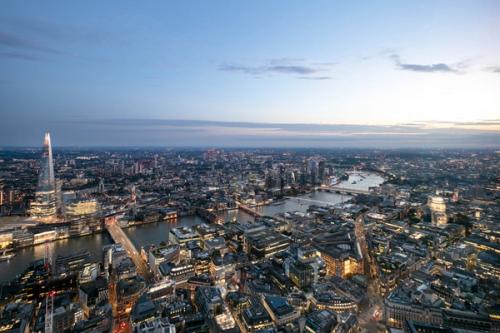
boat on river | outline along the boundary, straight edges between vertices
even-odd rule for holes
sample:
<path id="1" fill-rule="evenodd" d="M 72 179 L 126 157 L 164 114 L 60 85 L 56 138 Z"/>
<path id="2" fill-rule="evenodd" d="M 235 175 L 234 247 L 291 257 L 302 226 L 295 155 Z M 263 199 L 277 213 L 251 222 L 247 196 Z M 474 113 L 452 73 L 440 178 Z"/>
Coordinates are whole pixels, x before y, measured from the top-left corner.
<path id="1" fill-rule="evenodd" d="M 3 250 L 0 255 L 0 261 L 7 261 L 14 257 L 16 254 L 12 252 L 8 252 L 8 250 Z"/>

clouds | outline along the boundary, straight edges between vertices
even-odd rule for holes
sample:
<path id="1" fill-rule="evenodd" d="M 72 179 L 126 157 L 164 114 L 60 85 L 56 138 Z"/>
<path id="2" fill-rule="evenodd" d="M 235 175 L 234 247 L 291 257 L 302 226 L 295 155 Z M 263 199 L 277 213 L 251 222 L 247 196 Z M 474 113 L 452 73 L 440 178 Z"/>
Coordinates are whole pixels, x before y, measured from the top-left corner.
<path id="1" fill-rule="evenodd" d="M 319 81 L 326 80 L 330 80 L 334 78 L 327 76 L 300 76 L 295 78 L 298 78 L 296 79 L 309 80 L 315 80 Z"/>
<path id="2" fill-rule="evenodd" d="M 483 119 L 485 120 L 467 121 L 463 121 L 459 122 L 455 121 L 416 121 L 408 123 L 402 124 L 403 126 L 414 127 L 424 129 L 445 129 L 456 130 L 456 129 L 477 131 L 478 130 L 484 132 L 500 132 L 500 119 Z"/>
<path id="3" fill-rule="evenodd" d="M 95 126 L 113 127 L 122 129 L 127 128 L 147 128 L 151 129 L 163 127 L 185 129 L 185 128 L 208 129 L 216 128 L 249 129 L 259 131 L 264 129 L 283 133 L 311 135 L 351 136 L 358 135 L 419 135 L 432 133 L 434 131 L 444 131 L 455 132 L 457 128 L 466 129 L 470 126 L 475 126 L 475 128 L 468 128 L 473 132 L 493 130 L 500 131 L 500 119 L 486 119 L 482 120 L 461 122 L 455 121 L 416 121 L 408 123 L 393 125 L 375 125 L 341 124 L 287 123 L 247 122 L 223 121 L 195 120 L 171 119 L 158 119 L 138 118 L 136 119 L 105 119 L 73 122 L 80 124 L 89 124 Z M 407 131 L 409 127 L 413 128 L 411 132 Z"/>
<path id="4" fill-rule="evenodd" d="M 500 73 L 500 66 L 487 66 L 489 67 L 485 67 L 484 70 L 492 73 Z"/>
<path id="5" fill-rule="evenodd" d="M 301 75 L 308 75 L 316 73 L 321 71 L 317 69 L 312 67 L 293 65 L 280 65 L 258 66 L 232 65 L 229 65 L 225 64 L 227 65 L 222 65 L 218 68 L 223 71 L 236 72 L 240 72 L 245 74 L 256 75 L 264 74 L 269 73 L 294 74 Z"/>
<path id="6" fill-rule="evenodd" d="M 318 81 L 333 79 L 331 72 L 334 66 L 342 67 L 348 64 L 332 62 L 308 62 L 300 58 L 281 58 L 267 61 L 264 64 L 252 65 L 229 63 L 224 63 L 218 66 L 219 71 L 242 74 L 251 76 L 255 78 L 262 78 L 276 76 L 280 75 L 292 77 L 296 79 Z M 379 56 L 384 58 L 388 57 L 395 66 L 396 70 L 421 73 L 466 74 L 468 69 L 476 62 L 477 58 L 468 58 L 455 63 L 447 63 L 441 62 L 425 64 L 402 62 L 400 54 L 394 53 L 397 49 L 385 49 L 379 52 Z M 484 70 L 493 73 L 500 73 L 500 66 L 484 67 Z M 363 57 L 362 62 L 372 58 L 370 57 Z"/>
<path id="7" fill-rule="evenodd" d="M 48 124 L 29 122 L 12 126 L 0 126 L 3 133 L 0 142 L 6 146 L 12 145 L 39 146 L 44 128 L 50 129 L 55 146 L 117 146 L 194 147 L 272 147 L 345 148 L 349 147 L 366 148 L 416 148 L 431 147 L 454 148 L 499 148 L 500 130 L 482 130 L 474 124 L 466 123 L 439 123 L 440 127 L 432 126 L 440 122 L 416 122 L 404 125 L 311 124 L 293 123 L 269 123 L 155 119 L 141 118 L 135 119 L 120 118 L 116 119 L 99 119 L 74 121 L 62 120 Z M 479 120 L 478 124 L 498 124 L 498 120 Z M 23 133 L 22 138 L 11 141 L 13 137 L 19 136 L 19 132 Z"/>
<path id="8" fill-rule="evenodd" d="M 32 18 L 10 17 L 0 17 L 0 57 L 32 61 L 44 60 L 51 57 L 72 54 L 67 50 L 76 43 L 101 45 L 111 40 L 107 34 L 103 31 L 91 28 L 77 27 L 70 25 L 57 25 L 47 21 Z"/>
<path id="9" fill-rule="evenodd" d="M 443 73 L 462 74 L 468 74 L 470 69 L 474 69 L 475 65 L 480 57 L 467 58 L 459 62 L 453 63 L 444 63 L 424 64 L 406 63 L 402 62 L 399 54 L 393 53 L 388 55 L 389 59 L 391 59 L 396 66 L 396 69 L 401 70 L 414 72 L 421 73 Z M 492 73 L 500 73 L 500 66 L 485 66 L 482 70 Z M 384 56 L 388 56 L 386 51 L 385 53 L 380 53 Z"/>
<path id="10" fill-rule="evenodd" d="M 397 69 L 408 71 L 418 72 L 425 73 L 460 73 L 460 67 L 464 66 L 459 64 L 455 65 L 452 65 L 444 63 L 426 64 L 419 64 L 403 63 L 401 60 L 399 55 L 394 54 L 389 57 L 394 61 Z"/>
<path id="11" fill-rule="evenodd" d="M 443 63 L 439 63 L 437 64 L 424 65 L 414 64 L 398 64 L 399 68 L 403 70 L 413 71 L 418 72 L 428 72 L 426 73 L 435 72 L 451 72 L 456 73 L 457 71 L 449 66 L 449 65 Z"/>
<path id="12" fill-rule="evenodd" d="M 285 58 L 281 59 L 274 59 L 260 65 L 223 64 L 218 67 L 219 71 L 239 73 L 256 77 L 260 77 L 276 75 L 285 75 L 292 76 L 298 79 L 321 80 L 328 80 L 332 78 L 327 74 L 331 71 L 332 63 L 307 64 L 303 59 L 294 59 Z"/>
<path id="13" fill-rule="evenodd" d="M 44 59 L 40 56 L 35 55 L 21 52 L 13 51 L 8 51 L 4 52 L 0 52 L 0 57 L 14 59 L 32 61 L 36 61 Z"/>
<path id="14" fill-rule="evenodd" d="M 34 39 L 31 39 L 24 37 L 8 32 L 4 32 L 0 31 L 0 47 L 8 51 L 1 52 L 7 55 L 15 56 L 13 55 L 29 55 L 23 52 L 29 51 L 33 51 L 39 53 L 45 53 L 56 54 L 61 53 L 54 48 L 49 46 Z"/>
<path id="15" fill-rule="evenodd" d="M 321 70 L 312 67 L 293 65 L 275 65 L 266 68 L 266 71 L 273 72 L 288 74 L 292 74 L 307 75 L 316 73 Z"/>
<path id="16" fill-rule="evenodd" d="M 20 60 L 35 61 L 41 60 L 51 56 L 60 55 L 62 52 L 52 40 L 53 34 L 49 32 L 49 25 L 36 24 L 26 19 L 18 20 L 11 18 L 2 18 L 0 28 L 0 57 Z"/>

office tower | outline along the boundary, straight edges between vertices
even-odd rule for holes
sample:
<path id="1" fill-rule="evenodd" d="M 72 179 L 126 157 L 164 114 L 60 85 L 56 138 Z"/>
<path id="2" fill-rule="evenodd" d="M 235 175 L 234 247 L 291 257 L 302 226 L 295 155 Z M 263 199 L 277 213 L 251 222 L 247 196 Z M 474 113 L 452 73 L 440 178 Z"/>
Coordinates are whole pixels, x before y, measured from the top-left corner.
<path id="1" fill-rule="evenodd" d="M 322 184 L 324 182 L 325 178 L 325 162 L 324 160 L 320 160 L 318 164 L 318 183 Z"/>
<path id="2" fill-rule="evenodd" d="M 310 181 L 312 186 L 316 185 L 318 180 L 318 161 L 314 159 L 309 159 L 308 164 L 308 169 L 310 173 Z"/>
<path id="3" fill-rule="evenodd" d="M 285 176 L 285 168 L 283 164 L 280 164 L 279 167 L 280 189 L 280 195 L 283 196 L 284 194 L 284 189 L 286 181 Z"/>
<path id="4" fill-rule="evenodd" d="M 101 194 L 103 194 L 105 190 L 104 184 L 104 180 L 101 178 L 99 183 L 97 192 Z"/>
<path id="5" fill-rule="evenodd" d="M 303 164 L 301 168 L 299 182 L 300 180 L 300 185 L 303 186 L 307 185 L 307 181 L 308 165 L 307 160 L 304 160 Z"/>
<path id="6" fill-rule="evenodd" d="M 154 169 L 157 169 L 158 167 L 158 154 L 155 154 L 154 157 Z"/>
<path id="7" fill-rule="evenodd" d="M 36 219 L 48 223 L 57 221 L 57 193 L 52 154 L 50 134 L 46 132 L 45 136 L 39 177 L 37 189 L 35 195 L 35 199 L 31 204 L 31 216 Z"/>

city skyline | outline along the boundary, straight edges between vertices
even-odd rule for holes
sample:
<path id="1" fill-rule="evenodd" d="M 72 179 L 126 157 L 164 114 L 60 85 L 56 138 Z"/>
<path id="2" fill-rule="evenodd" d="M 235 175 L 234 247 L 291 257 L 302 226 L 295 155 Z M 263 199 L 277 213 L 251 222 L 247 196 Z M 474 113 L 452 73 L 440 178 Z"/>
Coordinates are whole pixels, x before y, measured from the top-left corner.
<path id="1" fill-rule="evenodd" d="M 495 1 L 456 1 L 405 3 L 386 1 L 374 3 L 322 2 L 311 4 L 278 1 L 247 4 L 222 2 L 200 3 L 152 3 L 148 6 L 138 6 L 131 2 L 109 3 L 96 5 L 54 2 L 24 6 L 18 2 L 3 2 L 0 26 L 0 68 L 3 74 L 0 80 L 0 110 L 2 114 L 0 146 L 35 146 L 42 132 L 51 131 L 62 145 L 75 146 L 115 145 L 148 146 L 309 146 L 328 147 L 360 145 L 366 147 L 421 146 L 436 147 L 463 144 L 476 147 L 499 146 L 498 87 L 500 83 L 498 56 L 500 49 L 496 32 L 500 29 L 498 15 L 499 4 Z M 179 119 L 200 132 L 184 143 L 186 125 L 178 125 Z M 310 124 L 329 127 L 325 133 L 307 132 Z M 289 128 L 304 125 L 297 137 L 290 138 Z M 147 123 L 168 122 L 168 129 L 151 128 Z M 347 135 L 354 139 L 346 144 L 338 138 Z M 127 124 L 124 132 L 116 131 L 125 121 L 136 125 Z M 402 136 L 400 126 L 412 128 Z M 269 127 L 280 127 L 269 135 Z M 422 141 L 415 140 L 415 130 Z M 89 121 L 99 125 L 90 128 Z"/>
<path id="2" fill-rule="evenodd" d="M 314 0 L 117 1 L 3 0 L 0 7 L 0 333 L 400 333 L 500 333 L 500 17 L 500 0 L 344 1 Z"/>
<path id="3" fill-rule="evenodd" d="M 499 151 L 483 149 L 428 150 L 322 149 L 80 149 L 59 149 L 51 164 L 51 139 L 46 133 L 43 151 L 35 149 L 0 150 L 0 306 L 2 328 L 11 332 L 150 332 L 152 327 L 164 332 L 246 333 L 261 332 L 263 327 L 277 331 L 299 332 L 301 327 L 312 333 L 390 332 L 396 329 L 411 332 L 497 332 L 500 327 L 498 304 L 500 253 L 498 242 Z"/>

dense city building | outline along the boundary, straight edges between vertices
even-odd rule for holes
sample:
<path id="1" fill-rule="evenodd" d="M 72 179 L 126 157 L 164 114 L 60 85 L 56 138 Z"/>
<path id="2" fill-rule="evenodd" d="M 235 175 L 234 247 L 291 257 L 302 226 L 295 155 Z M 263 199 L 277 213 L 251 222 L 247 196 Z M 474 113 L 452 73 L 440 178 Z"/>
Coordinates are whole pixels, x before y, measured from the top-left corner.
<path id="1" fill-rule="evenodd" d="M 0 151 L 3 201 L 0 219 L 0 269 L 2 273 L 0 331 L 43 331 L 46 323 L 55 332 L 270 332 L 402 332 L 499 332 L 500 248 L 498 241 L 498 152 L 386 152 L 382 160 L 378 151 L 210 150 L 141 150 L 56 150 L 53 156 L 48 135 L 42 152 Z"/>

